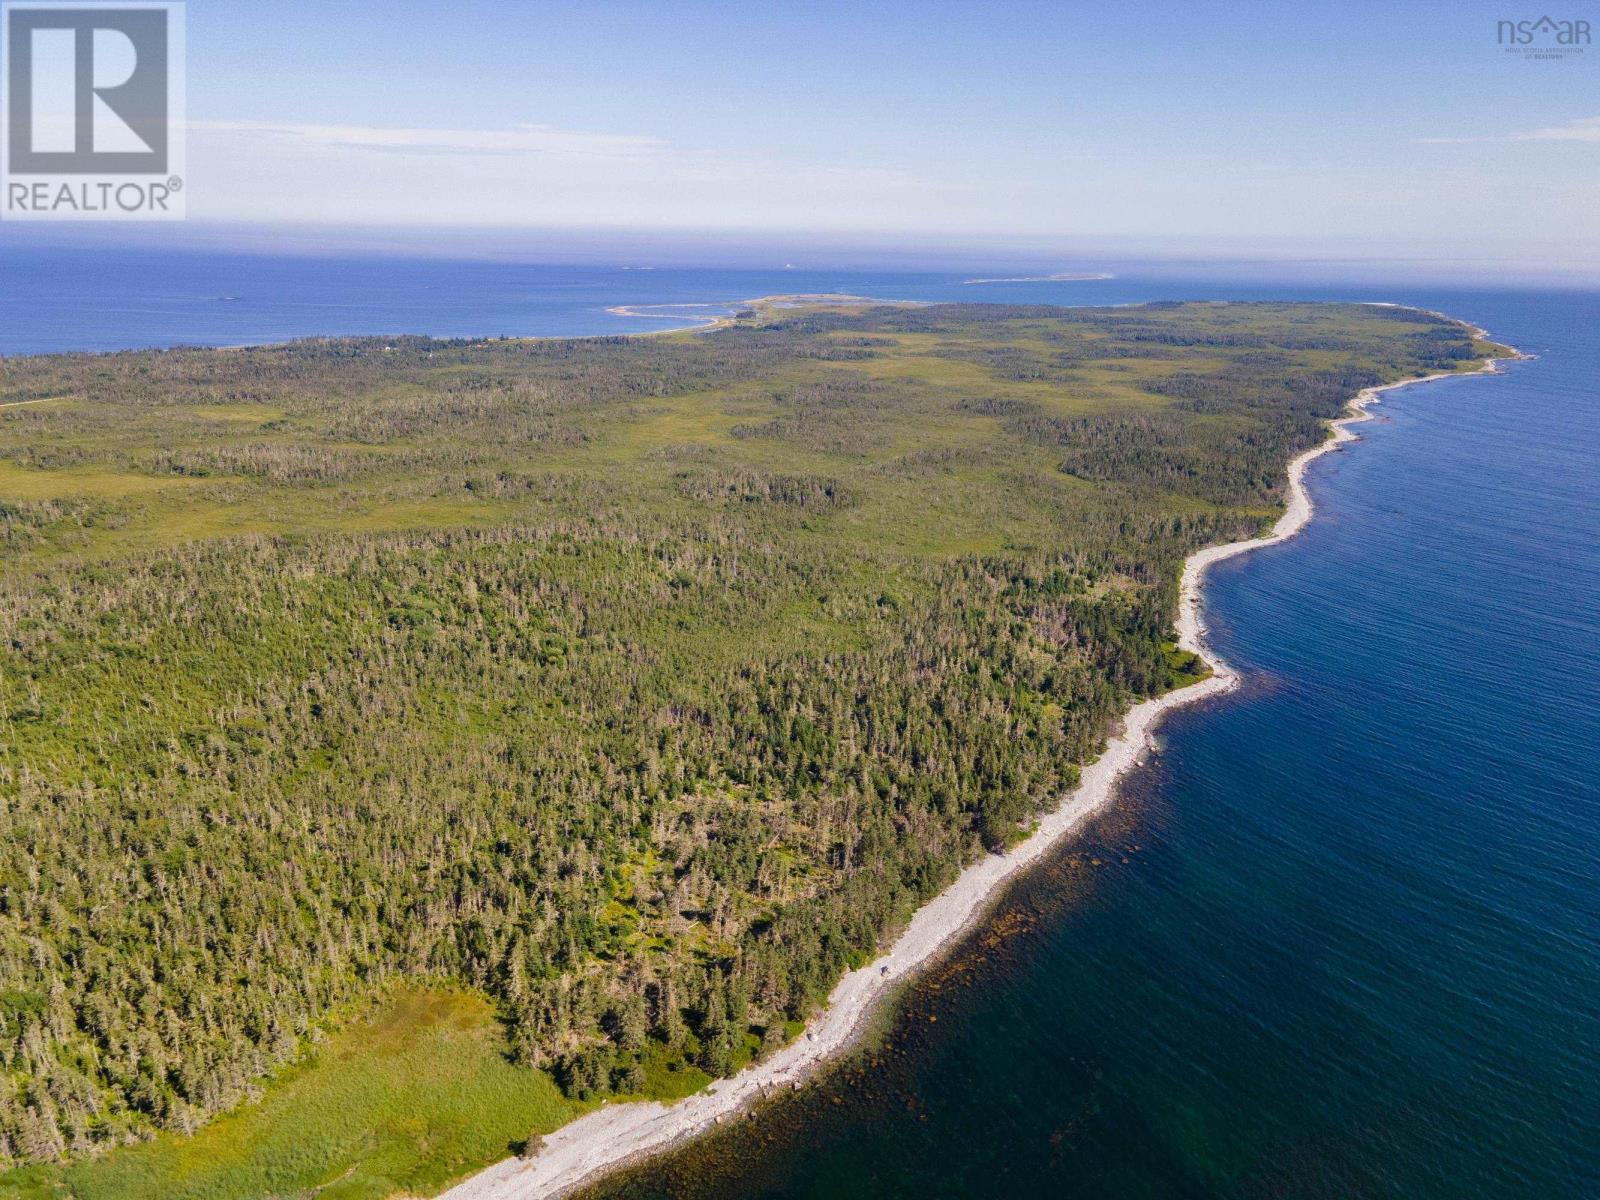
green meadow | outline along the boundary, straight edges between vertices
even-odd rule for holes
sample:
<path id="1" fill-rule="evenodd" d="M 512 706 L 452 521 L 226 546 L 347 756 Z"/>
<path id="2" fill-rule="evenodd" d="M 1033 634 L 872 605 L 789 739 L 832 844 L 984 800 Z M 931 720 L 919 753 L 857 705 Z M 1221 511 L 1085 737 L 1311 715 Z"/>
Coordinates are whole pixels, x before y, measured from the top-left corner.
<path id="1" fill-rule="evenodd" d="M 82 1200 L 221 1200 L 234 1197 L 315 1195 L 330 1200 L 374 1200 L 396 1194 L 428 1194 L 474 1166 L 518 1150 L 529 1136 L 555 1129 L 583 1109 L 563 1097 L 546 1074 L 516 1067 L 508 1061 L 504 1039 L 489 1005 L 481 996 L 448 990 L 408 989 L 379 1003 L 378 1010 L 315 1042 L 296 1062 L 265 1082 L 261 1101 L 244 1104 L 189 1136 L 165 1131 L 147 1142 L 63 1168 L 37 1167 L 10 1172 L 0 1183 L 0 1194 L 23 1197 L 72 1197 Z"/>

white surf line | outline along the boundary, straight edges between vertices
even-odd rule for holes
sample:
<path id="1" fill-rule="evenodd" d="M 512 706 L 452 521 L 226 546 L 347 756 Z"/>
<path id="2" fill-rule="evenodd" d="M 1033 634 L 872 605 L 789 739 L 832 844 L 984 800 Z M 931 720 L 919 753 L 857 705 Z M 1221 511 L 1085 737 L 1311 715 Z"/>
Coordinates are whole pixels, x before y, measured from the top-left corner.
<path id="1" fill-rule="evenodd" d="M 1002 855 L 988 855 L 967 868 L 948 889 L 922 907 L 885 955 L 840 979 L 823 1010 L 796 1040 L 770 1058 L 669 1107 L 657 1101 L 607 1105 L 545 1136 L 536 1157 L 505 1159 L 453 1187 L 440 1200 L 550 1200 L 597 1181 L 600 1176 L 681 1143 L 737 1115 L 774 1091 L 793 1087 L 855 1043 L 874 1008 L 911 975 L 951 946 L 997 901 L 1005 882 L 1039 861 L 1114 797 L 1118 778 L 1144 758 L 1156 726 L 1170 710 L 1234 690 L 1241 682 L 1236 672 L 1207 647 L 1201 609 L 1202 578 L 1214 563 L 1288 540 L 1308 524 L 1314 507 L 1303 480 L 1309 462 L 1356 438 L 1347 427 L 1371 418 L 1368 409 L 1388 390 L 1476 373 L 1447 372 L 1364 389 L 1347 405 L 1350 415 L 1331 422 L 1331 436 L 1288 464 L 1289 503 L 1267 536 L 1201 549 L 1184 562 L 1176 627 L 1180 649 L 1204 656 L 1213 672 L 1207 680 L 1133 706 L 1100 758 L 1082 770 L 1080 782 L 1057 809 L 1043 816 L 1027 839 Z M 1495 373 L 1497 360 L 1488 360 L 1478 373 Z"/>
<path id="2" fill-rule="evenodd" d="M 621 317 L 652 320 L 693 321 L 699 323 L 692 325 L 680 325 L 672 329 L 668 329 L 621 335 L 646 337 L 688 331 L 696 332 L 724 327 L 732 322 L 734 317 L 695 313 L 645 311 L 652 309 L 685 309 L 726 308 L 731 306 L 708 302 L 647 304 L 624 304 L 607 307 L 605 311 L 610 315 Z M 617 336 L 613 335 L 588 335 L 593 336 Z"/>

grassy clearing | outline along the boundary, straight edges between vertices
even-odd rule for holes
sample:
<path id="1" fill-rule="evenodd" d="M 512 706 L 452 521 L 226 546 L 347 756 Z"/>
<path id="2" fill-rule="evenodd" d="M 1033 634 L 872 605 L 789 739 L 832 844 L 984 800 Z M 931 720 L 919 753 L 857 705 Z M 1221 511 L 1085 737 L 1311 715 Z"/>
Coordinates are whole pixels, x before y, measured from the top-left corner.
<path id="1" fill-rule="evenodd" d="M 401 990 L 372 1017 L 330 1035 L 307 1060 L 267 1085 L 262 1102 L 243 1106 L 189 1137 L 170 1134 L 68 1167 L 36 1167 L 0 1175 L 0 1197 L 33 1200 L 238 1200 L 249 1197 L 318 1197 L 322 1200 L 377 1200 L 394 1194 L 430 1194 L 477 1165 L 503 1157 L 533 1133 L 556 1129 L 586 1107 L 566 1100 L 546 1074 L 512 1065 L 502 1031 L 484 998 L 457 990 Z M 697 1072 L 689 1091 L 703 1085 L 705 1077 Z"/>
<path id="2" fill-rule="evenodd" d="M 1168 690 L 1174 690 L 1200 682 L 1210 677 L 1214 673 L 1200 656 L 1182 649 L 1175 643 L 1166 643 L 1162 647 L 1169 673 Z"/>

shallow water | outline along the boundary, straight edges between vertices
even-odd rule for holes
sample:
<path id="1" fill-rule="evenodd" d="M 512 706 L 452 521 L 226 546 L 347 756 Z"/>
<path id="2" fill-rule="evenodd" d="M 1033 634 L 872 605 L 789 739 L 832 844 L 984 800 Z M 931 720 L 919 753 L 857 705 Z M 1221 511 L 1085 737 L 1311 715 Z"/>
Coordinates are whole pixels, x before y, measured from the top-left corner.
<path id="1" fill-rule="evenodd" d="M 1217 567 L 1207 595 L 1217 645 L 1249 674 L 1242 692 L 1177 714 L 1164 729 L 1165 748 L 1090 835 L 1024 884 L 949 965 L 912 992 L 882 1051 L 759 1116 L 605 1188 L 606 1196 L 1562 1197 L 1600 1195 L 1600 803 L 1591 763 L 1600 731 L 1600 297 L 1566 294 L 1400 296 L 1471 318 L 1540 357 L 1495 378 L 1462 379 L 1390 394 L 1355 448 L 1319 459 L 1308 475 L 1319 513 L 1300 539 Z"/>

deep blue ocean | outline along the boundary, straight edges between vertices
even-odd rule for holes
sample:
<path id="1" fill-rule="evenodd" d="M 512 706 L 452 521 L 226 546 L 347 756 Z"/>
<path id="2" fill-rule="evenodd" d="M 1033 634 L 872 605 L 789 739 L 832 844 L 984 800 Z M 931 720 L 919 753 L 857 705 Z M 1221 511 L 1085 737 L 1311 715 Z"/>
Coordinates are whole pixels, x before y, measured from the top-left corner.
<path id="1" fill-rule="evenodd" d="M 661 326 L 607 315 L 608 305 L 717 303 L 777 292 L 844 291 L 885 297 L 1091 304 L 1170 298 L 1385 299 L 1448 311 L 1537 356 L 1502 373 L 1391 392 L 1354 447 L 1318 460 L 1309 474 L 1318 514 L 1299 539 L 1219 566 L 1206 599 L 1216 643 L 1249 679 L 1242 691 L 1174 716 L 1156 756 L 1091 832 L 1021 884 L 958 953 L 912 989 L 879 1050 L 763 1113 L 606 1188 L 625 1197 L 1600 1197 L 1600 1180 L 1600 652 L 1600 293 L 1417 287 L 1395 279 L 1324 285 L 1243 268 L 1182 275 L 1172 267 L 1125 265 L 1113 281 L 968 285 L 970 274 L 623 269 L 7 250 L 0 257 L 0 353 L 266 341 L 317 333 L 592 334 Z"/>
<path id="2" fill-rule="evenodd" d="M 1537 357 L 1494 377 L 1464 378 L 1390 394 L 1353 448 L 1318 460 L 1309 473 L 1317 516 L 1299 539 L 1219 566 L 1206 600 L 1217 646 L 1248 675 L 1241 692 L 1177 714 L 1163 730 L 1164 751 L 1127 784 L 1121 805 L 1017 890 L 944 969 L 913 989 L 882 1050 L 745 1124 L 607 1188 L 614 1197 L 858 1197 L 1573 1198 L 1600 1196 L 1600 485 L 1600 294 L 1424 291 L 1393 286 L 1385 296 L 1466 317 Z M 1323 289 L 1241 284 L 1239 294 L 1320 297 Z M 1150 295 L 1182 295 L 1179 281 Z"/>

